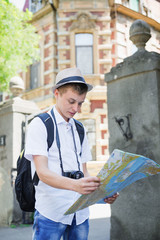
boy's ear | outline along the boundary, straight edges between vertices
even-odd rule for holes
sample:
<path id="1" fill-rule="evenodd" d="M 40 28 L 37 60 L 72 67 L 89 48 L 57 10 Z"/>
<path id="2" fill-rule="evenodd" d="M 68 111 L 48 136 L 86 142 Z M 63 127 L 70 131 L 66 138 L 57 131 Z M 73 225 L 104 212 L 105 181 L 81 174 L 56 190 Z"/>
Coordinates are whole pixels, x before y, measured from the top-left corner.
<path id="1" fill-rule="evenodd" d="M 59 92 L 58 89 L 55 89 L 54 93 L 55 97 L 57 97 Z"/>

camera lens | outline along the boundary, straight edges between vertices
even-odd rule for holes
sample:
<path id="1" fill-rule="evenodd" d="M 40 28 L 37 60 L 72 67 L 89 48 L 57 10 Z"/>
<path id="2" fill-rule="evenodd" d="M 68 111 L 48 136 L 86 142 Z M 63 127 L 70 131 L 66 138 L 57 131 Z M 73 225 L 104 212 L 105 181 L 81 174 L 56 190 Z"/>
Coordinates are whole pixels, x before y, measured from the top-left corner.
<path id="1" fill-rule="evenodd" d="M 79 179 L 85 176 L 84 175 L 81 171 L 80 171 L 78 171 L 74 173 L 74 179 Z"/>
<path id="2" fill-rule="evenodd" d="M 78 172 L 76 175 L 75 173 L 75 179 L 77 179 L 81 178 L 81 176 Z"/>

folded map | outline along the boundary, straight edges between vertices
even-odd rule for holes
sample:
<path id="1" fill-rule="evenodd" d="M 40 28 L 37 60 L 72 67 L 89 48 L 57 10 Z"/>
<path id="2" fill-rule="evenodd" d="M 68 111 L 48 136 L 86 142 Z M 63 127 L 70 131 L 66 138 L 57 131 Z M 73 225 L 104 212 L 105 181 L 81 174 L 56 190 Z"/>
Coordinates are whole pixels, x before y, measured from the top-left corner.
<path id="1" fill-rule="evenodd" d="M 79 199 L 65 212 L 65 216 L 66 215 L 70 214 L 94 204 L 103 199 L 111 196 L 120 191 L 129 185 L 136 181 L 156 174 L 160 174 L 160 165 L 154 161 L 146 157 L 139 155 L 121 151 L 122 150 L 115 149 L 112 153 L 109 158 L 100 171 L 97 176 L 101 179 L 101 184 L 99 188 L 92 193 L 87 195 L 81 195 Z"/>

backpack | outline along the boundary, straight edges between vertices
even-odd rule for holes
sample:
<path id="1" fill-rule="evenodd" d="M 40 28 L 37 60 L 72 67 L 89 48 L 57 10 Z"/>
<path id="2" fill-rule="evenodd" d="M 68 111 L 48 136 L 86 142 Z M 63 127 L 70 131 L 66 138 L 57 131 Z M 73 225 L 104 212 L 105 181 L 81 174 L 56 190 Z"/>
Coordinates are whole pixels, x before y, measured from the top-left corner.
<path id="1" fill-rule="evenodd" d="M 36 172 L 35 173 L 32 180 L 31 167 L 31 162 L 24 157 L 24 154 L 25 150 L 23 149 L 17 161 L 17 175 L 15 181 L 15 189 L 16 197 L 20 207 L 23 211 L 30 212 L 34 212 L 35 208 L 35 188 L 38 184 L 39 180 L 38 176 Z M 53 136 L 54 130 L 54 125 L 51 116 L 47 113 L 43 113 L 38 115 L 35 117 L 39 117 L 45 125 L 47 130 L 47 139 L 48 151 L 51 146 L 54 140 L 54 134 Z M 81 144 L 82 145 L 84 137 L 84 128 L 82 124 L 82 123 L 77 120 L 74 119 L 75 123 L 79 136 Z"/>

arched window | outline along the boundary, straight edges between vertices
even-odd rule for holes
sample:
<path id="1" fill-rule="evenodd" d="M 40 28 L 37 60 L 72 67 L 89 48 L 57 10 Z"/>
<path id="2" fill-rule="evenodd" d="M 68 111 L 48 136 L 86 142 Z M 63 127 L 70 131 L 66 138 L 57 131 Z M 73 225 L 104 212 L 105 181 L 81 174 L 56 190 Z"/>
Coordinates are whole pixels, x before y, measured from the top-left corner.
<path id="1" fill-rule="evenodd" d="M 85 33 L 79 33 L 75 35 L 75 42 L 76 64 L 77 67 L 80 68 L 83 74 L 93 74 L 93 34 Z"/>

